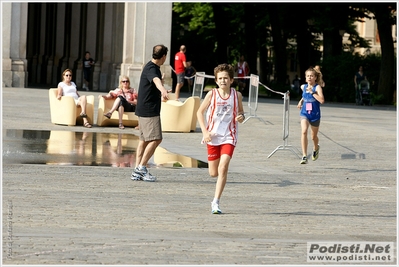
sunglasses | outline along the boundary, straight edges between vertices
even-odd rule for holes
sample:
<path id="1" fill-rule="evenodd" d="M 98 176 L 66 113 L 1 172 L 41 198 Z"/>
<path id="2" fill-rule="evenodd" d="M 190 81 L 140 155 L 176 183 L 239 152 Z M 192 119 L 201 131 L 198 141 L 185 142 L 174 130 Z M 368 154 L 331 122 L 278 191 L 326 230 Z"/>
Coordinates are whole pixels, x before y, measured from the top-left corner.
<path id="1" fill-rule="evenodd" d="M 70 76 L 73 77 L 71 76 L 73 75 L 69 74 L 64 75 L 68 77 Z"/>
<path id="2" fill-rule="evenodd" d="M 131 81 L 125 80 L 124 80 L 120 82 L 125 83 L 129 82 Z"/>

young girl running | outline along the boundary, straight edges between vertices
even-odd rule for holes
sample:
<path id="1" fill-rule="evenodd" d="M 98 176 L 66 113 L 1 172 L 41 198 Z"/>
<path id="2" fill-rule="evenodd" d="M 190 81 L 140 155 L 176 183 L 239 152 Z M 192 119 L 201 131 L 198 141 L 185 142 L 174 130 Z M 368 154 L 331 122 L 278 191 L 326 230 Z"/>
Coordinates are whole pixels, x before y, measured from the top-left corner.
<path id="1" fill-rule="evenodd" d="M 321 116 L 320 105 L 324 103 L 324 97 L 322 87 L 319 85 L 321 77 L 321 72 L 313 68 L 309 68 L 305 73 L 306 80 L 307 84 L 303 84 L 301 88 L 303 92 L 302 97 L 297 106 L 300 110 L 301 128 L 301 141 L 303 156 L 300 164 L 307 164 L 308 162 L 307 156 L 308 138 L 308 129 L 310 124 L 311 132 L 311 138 L 313 142 L 314 147 L 312 155 L 312 160 L 314 161 L 318 159 L 320 147 L 319 143 L 319 139 L 317 135 L 319 128 Z"/>
<path id="2" fill-rule="evenodd" d="M 219 207 L 219 202 L 227 180 L 228 167 L 233 154 L 234 149 L 237 143 L 237 135 L 238 122 L 242 123 L 245 119 L 242 101 L 242 94 L 230 86 L 234 80 L 234 69 L 231 65 L 225 64 L 220 64 L 214 70 L 215 80 L 218 87 L 208 92 L 198 110 L 197 115 L 199 124 L 203 134 L 202 143 L 207 143 L 209 175 L 213 177 L 217 177 L 216 187 L 215 191 L 214 198 L 211 204 L 211 210 L 213 214 L 218 214 L 222 213 Z M 206 125 L 204 116 L 206 110 Z"/>

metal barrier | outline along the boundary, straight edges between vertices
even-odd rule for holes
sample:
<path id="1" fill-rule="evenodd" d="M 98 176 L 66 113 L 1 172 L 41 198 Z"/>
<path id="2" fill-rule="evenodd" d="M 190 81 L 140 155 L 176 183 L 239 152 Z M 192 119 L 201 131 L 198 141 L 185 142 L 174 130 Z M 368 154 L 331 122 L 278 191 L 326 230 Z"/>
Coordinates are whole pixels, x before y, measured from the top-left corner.
<path id="1" fill-rule="evenodd" d="M 266 124 L 264 120 L 256 115 L 256 111 L 258 106 L 258 99 L 259 85 L 263 86 L 268 90 L 275 93 L 283 95 L 284 102 L 283 109 L 283 139 L 284 143 L 276 148 L 268 157 L 269 158 L 278 150 L 290 150 L 301 159 L 300 152 L 295 146 L 288 145 L 289 130 L 289 90 L 285 93 L 275 91 L 258 81 L 260 76 L 251 74 L 250 76 L 240 77 L 240 79 L 250 79 L 249 95 L 248 99 L 249 115 L 243 122 L 244 123 L 251 118 L 256 118 L 262 121 Z M 198 72 L 196 76 L 193 88 L 193 94 L 202 98 L 202 96 L 204 85 L 204 78 L 214 78 L 214 76 L 207 75 L 203 72 Z M 238 77 L 234 77 L 234 79 L 238 79 Z"/>
<path id="2" fill-rule="evenodd" d="M 258 106 L 258 100 L 259 80 L 259 76 L 257 75 L 252 74 L 249 76 L 250 80 L 249 95 L 248 100 L 249 116 L 247 116 L 243 123 L 247 122 L 250 118 L 256 118 L 260 120 L 266 124 L 266 122 L 261 118 L 256 115 L 256 111 Z M 245 78 L 248 77 L 247 75 Z"/>
<path id="3" fill-rule="evenodd" d="M 278 146 L 268 157 L 269 158 L 278 150 L 289 150 L 291 151 L 300 158 L 300 152 L 297 148 L 290 145 L 288 145 L 289 127 L 289 105 L 290 95 L 288 90 L 284 95 L 283 119 L 283 141 L 284 141 L 283 145 Z"/>
<path id="4" fill-rule="evenodd" d="M 195 75 L 195 80 L 194 80 L 192 96 L 198 96 L 201 100 L 202 98 L 205 80 L 205 72 L 197 72 Z"/>

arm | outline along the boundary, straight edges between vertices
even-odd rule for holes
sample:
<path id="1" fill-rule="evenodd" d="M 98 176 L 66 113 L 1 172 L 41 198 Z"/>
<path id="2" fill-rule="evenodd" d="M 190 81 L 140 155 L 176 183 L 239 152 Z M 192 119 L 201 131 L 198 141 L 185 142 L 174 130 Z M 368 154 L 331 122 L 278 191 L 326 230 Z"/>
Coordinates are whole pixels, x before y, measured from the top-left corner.
<path id="1" fill-rule="evenodd" d="M 57 99 L 60 100 L 63 94 L 63 91 L 61 87 L 58 87 L 57 95 Z"/>
<path id="2" fill-rule="evenodd" d="M 210 104 L 210 102 L 212 94 L 212 90 L 206 94 L 206 95 L 197 112 L 197 119 L 200 126 L 201 130 L 203 134 L 203 138 L 204 142 L 210 142 L 211 140 L 211 133 L 207 131 L 204 115 Z"/>
<path id="3" fill-rule="evenodd" d="M 157 88 L 161 93 L 163 100 L 165 101 L 169 99 L 168 95 L 168 91 L 165 88 L 162 83 L 162 80 L 157 77 L 153 78 L 153 81 Z"/>
<path id="4" fill-rule="evenodd" d="M 107 95 L 100 95 L 98 96 L 99 100 L 101 97 L 107 100 L 109 99 L 113 99 L 112 94 L 111 96 L 109 92 Z"/>
<path id="5" fill-rule="evenodd" d="M 244 111 L 242 103 L 242 96 L 241 92 L 238 92 L 237 90 L 238 102 L 238 116 L 234 119 L 240 123 L 242 123 L 245 119 Z"/>
<path id="6" fill-rule="evenodd" d="M 301 109 L 303 104 L 303 96 L 299 101 L 297 105 L 298 108 Z M 301 85 L 300 87 L 303 92 L 304 89 L 304 85 Z"/>
<path id="7" fill-rule="evenodd" d="M 324 103 L 324 97 L 322 88 L 319 84 L 316 88 L 316 92 L 313 94 L 312 94 L 315 99 L 322 104 Z"/>
<path id="8" fill-rule="evenodd" d="M 127 100 L 128 102 L 129 103 L 135 105 L 137 105 L 137 94 L 133 88 L 129 89 L 129 91 L 132 96 L 131 98 L 133 99 L 131 101 Z"/>
<path id="9" fill-rule="evenodd" d="M 354 78 L 355 90 L 357 87 L 357 79 L 355 78 L 357 78 L 355 74 Z"/>

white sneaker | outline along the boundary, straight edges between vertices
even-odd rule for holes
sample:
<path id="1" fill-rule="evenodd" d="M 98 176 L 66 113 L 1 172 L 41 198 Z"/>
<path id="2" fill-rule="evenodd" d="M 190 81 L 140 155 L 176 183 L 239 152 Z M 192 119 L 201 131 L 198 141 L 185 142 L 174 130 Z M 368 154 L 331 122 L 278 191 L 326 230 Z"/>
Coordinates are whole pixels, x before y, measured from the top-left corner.
<path id="1" fill-rule="evenodd" d="M 142 168 L 135 168 L 134 171 L 135 174 L 141 175 L 141 178 L 143 181 L 154 182 L 156 181 L 156 177 L 150 174 L 148 170 L 145 166 L 140 167 Z"/>
<path id="2" fill-rule="evenodd" d="M 219 204 L 217 203 L 212 202 L 211 205 L 213 215 L 214 214 L 221 214 L 222 212 L 219 207 Z"/>

